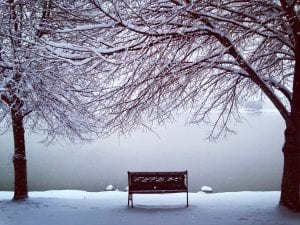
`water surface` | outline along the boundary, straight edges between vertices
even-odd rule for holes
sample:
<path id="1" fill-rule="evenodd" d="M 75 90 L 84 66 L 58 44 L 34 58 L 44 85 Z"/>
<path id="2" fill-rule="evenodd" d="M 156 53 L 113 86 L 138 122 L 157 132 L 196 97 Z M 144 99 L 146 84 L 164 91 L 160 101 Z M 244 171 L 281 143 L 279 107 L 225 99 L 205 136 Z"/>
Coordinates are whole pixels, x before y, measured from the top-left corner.
<path id="1" fill-rule="evenodd" d="M 128 137 L 113 136 L 109 138 L 79 145 L 65 144 L 54 144 L 48 147 L 40 143 L 41 138 L 36 135 L 26 135 L 26 141 L 28 168 L 28 178 L 30 190 L 68 189 L 79 189 L 89 191 L 102 191 L 109 183 L 122 191 L 127 184 L 127 171 L 172 171 L 189 170 L 189 186 L 191 191 L 198 191 L 204 185 L 212 186 L 215 192 L 253 190 L 279 190 L 282 171 L 282 152 L 284 124 L 278 113 L 270 112 L 252 113 L 245 114 L 247 121 L 235 127 L 237 134 L 216 142 L 205 140 L 208 128 L 204 126 L 186 126 L 183 120 L 154 129 L 159 134 L 160 138 L 152 133 L 146 133 L 139 131 L 133 133 Z M 13 171 L 11 159 L 13 155 L 12 138 L 10 134 L 0 136 L 0 190 L 11 190 L 13 186 Z"/>

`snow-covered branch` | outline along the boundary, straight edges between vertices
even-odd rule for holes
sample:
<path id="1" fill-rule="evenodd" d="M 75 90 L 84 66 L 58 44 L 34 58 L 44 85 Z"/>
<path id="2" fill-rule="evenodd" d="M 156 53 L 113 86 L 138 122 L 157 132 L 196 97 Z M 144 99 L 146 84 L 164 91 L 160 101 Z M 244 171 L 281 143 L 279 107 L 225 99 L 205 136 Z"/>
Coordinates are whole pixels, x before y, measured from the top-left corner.
<path id="1" fill-rule="evenodd" d="M 126 58 L 119 66 L 119 71 L 109 76 L 110 84 L 104 87 L 105 93 L 99 98 L 105 105 L 103 110 L 109 121 L 106 125 L 126 130 L 124 126 L 129 128 L 144 122 L 147 118 L 151 121 L 156 119 L 160 121 L 172 117 L 172 112 L 184 107 L 191 109 L 195 122 L 206 121 L 213 110 L 217 110 L 220 116 L 213 124 L 213 131 L 217 131 L 217 126 L 222 131 L 230 130 L 227 126 L 229 120 L 239 117 L 238 109 L 240 104 L 248 98 L 264 93 L 275 105 L 285 120 L 289 120 L 291 105 L 292 73 L 295 61 L 294 42 L 291 31 L 287 22 L 287 13 L 279 3 L 259 1 L 207 1 L 144 1 L 137 4 L 133 2 L 123 1 L 106 2 L 92 1 L 98 10 L 117 24 L 120 30 L 125 31 L 127 35 L 143 38 L 145 42 L 126 54 Z M 123 52 L 119 52 L 115 57 L 122 57 Z M 288 101 L 283 100 L 282 96 L 286 97 Z M 122 39 L 125 44 L 127 39 Z"/>

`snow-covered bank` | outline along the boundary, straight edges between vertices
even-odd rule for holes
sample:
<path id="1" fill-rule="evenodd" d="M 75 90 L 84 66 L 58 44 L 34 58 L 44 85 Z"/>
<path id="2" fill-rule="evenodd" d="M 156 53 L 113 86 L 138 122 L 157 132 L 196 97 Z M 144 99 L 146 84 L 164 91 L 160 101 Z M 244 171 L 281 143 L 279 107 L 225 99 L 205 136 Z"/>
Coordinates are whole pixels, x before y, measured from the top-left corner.
<path id="1" fill-rule="evenodd" d="M 169 224 L 188 225 L 198 224 L 209 225 L 251 225 L 255 224 L 260 225 L 295 225 L 300 223 L 300 215 L 289 211 L 282 207 L 278 206 L 279 192 L 237 192 L 212 194 L 196 193 L 190 193 L 190 207 L 185 208 L 185 194 L 149 195 L 134 195 L 134 200 L 135 208 L 127 208 L 127 193 L 114 191 L 106 192 L 88 192 L 72 190 L 65 190 L 62 191 L 31 192 L 29 200 L 22 202 L 13 202 L 10 200 L 12 196 L 12 192 L 0 192 L 0 225 L 98 225 L 165 225 Z"/>

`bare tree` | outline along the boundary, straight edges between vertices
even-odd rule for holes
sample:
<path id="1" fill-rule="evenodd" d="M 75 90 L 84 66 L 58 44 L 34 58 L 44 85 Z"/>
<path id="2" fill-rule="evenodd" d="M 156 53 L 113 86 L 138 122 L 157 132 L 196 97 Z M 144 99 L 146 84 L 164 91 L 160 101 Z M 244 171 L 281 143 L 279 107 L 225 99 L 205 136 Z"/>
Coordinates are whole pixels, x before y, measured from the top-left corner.
<path id="1" fill-rule="evenodd" d="M 105 125 L 103 113 L 99 110 L 105 108 L 99 97 L 106 87 L 100 82 L 106 82 L 101 76 L 112 74 L 123 65 L 116 54 L 138 46 L 143 41 L 135 39 L 125 45 L 111 45 L 111 41 L 117 42 L 120 36 L 122 40 L 126 33 L 123 26 L 118 26 L 116 22 L 103 13 L 88 0 L 70 0 L 65 1 L 55 0 L 27 1 L 7 0 L 0 0 L 0 98 L 0 122 L 6 130 L 12 129 L 14 137 L 14 157 L 15 187 L 14 200 L 26 199 L 28 195 L 24 131 L 28 130 L 43 134 L 45 138 L 45 142 L 49 143 L 58 137 L 73 141 L 80 140 L 90 140 L 99 136 L 110 134 L 104 129 L 100 129 Z"/>
<path id="2" fill-rule="evenodd" d="M 78 140 L 89 140 L 98 136 L 97 122 L 101 123 L 98 114 L 100 104 L 97 101 L 98 78 L 101 74 L 87 73 L 93 68 L 101 67 L 101 61 L 93 63 L 84 60 L 86 67 L 81 66 L 86 55 L 93 57 L 89 52 L 78 54 L 72 54 L 66 50 L 67 42 L 62 43 L 62 38 L 77 38 L 76 36 L 64 35 L 63 28 L 67 29 L 75 24 L 79 25 L 83 23 L 88 26 L 89 22 L 84 15 L 85 9 L 82 0 L 69 5 L 72 1 L 52 1 L 48 0 L 38 1 L 30 1 L 0 0 L 0 94 L 1 98 L 0 105 L 0 121 L 3 128 L 12 129 L 14 138 L 14 155 L 13 159 L 15 176 L 14 200 L 23 199 L 28 197 L 25 143 L 24 131 L 29 130 L 43 134 L 47 143 L 59 137 L 67 138 L 72 141 Z M 60 30 L 60 40 L 55 32 Z M 86 30 L 87 26 L 80 29 Z"/>
<path id="3" fill-rule="evenodd" d="M 106 120 L 105 126 L 109 132 L 116 131 L 127 132 L 139 125 L 143 125 L 155 120 L 162 121 L 172 117 L 176 110 L 188 110 L 192 115 L 192 122 L 211 122 L 212 127 L 211 138 L 216 138 L 230 130 L 228 126 L 230 120 L 235 120 L 240 117 L 239 108 L 249 99 L 267 97 L 279 111 L 286 124 L 285 143 L 283 147 L 284 165 L 280 204 L 294 210 L 300 210 L 299 188 L 300 184 L 300 31 L 299 1 L 285 0 L 275 1 L 254 0 L 256 1 L 214 0 L 201 1 L 181 0 L 109 1 L 89 0 L 101 15 L 105 15 L 108 21 L 114 22 L 115 35 L 111 37 L 110 48 L 122 50 L 107 56 L 110 61 L 119 62 L 117 71 L 104 73 L 101 78 L 102 90 L 98 100 L 103 104 L 102 112 Z M 210 119 L 211 112 L 219 112 L 215 120 Z"/>

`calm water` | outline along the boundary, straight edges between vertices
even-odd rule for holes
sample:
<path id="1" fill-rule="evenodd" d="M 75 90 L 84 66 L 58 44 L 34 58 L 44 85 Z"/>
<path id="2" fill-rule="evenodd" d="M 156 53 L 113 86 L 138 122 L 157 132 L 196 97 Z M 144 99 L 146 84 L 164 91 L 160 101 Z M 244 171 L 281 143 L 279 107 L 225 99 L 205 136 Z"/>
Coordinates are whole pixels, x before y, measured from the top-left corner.
<path id="1" fill-rule="evenodd" d="M 127 185 L 127 171 L 170 171 L 189 170 L 189 186 L 191 191 L 198 191 L 204 185 L 211 186 L 216 192 L 229 191 L 256 190 L 279 190 L 282 171 L 282 157 L 281 148 L 283 144 L 283 136 L 284 124 L 278 113 L 269 112 L 267 113 L 249 113 L 244 115 L 248 121 L 236 126 L 237 134 L 229 136 L 226 140 L 220 140 L 216 142 L 210 142 L 205 139 L 207 132 L 207 126 L 185 126 L 183 120 L 155 129 L 160 138 L 152 133 L 136 132 L 129 137 L 121 137 L 113 136 L 104 140 L 99 140 L 81 145 L 55 144 L 48 147 L 41 144 L 38 136 L 28 135 L 26 141 L 28 165 L 29 190 L 69 189 L 78 189 L 90 191 L 103 191 L 107 185 L 111 184 L 122 191 Z M 12 190 L 13 184 L 13 170 L 12 166 L 13 146 L 11 134 L 0 136 L 0 190 Z"/>

